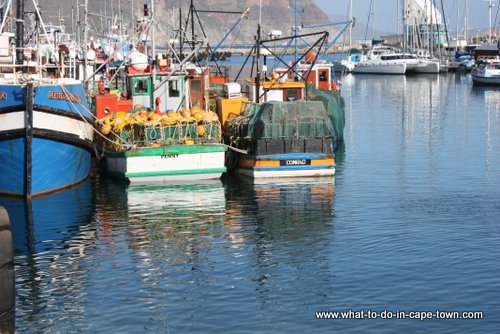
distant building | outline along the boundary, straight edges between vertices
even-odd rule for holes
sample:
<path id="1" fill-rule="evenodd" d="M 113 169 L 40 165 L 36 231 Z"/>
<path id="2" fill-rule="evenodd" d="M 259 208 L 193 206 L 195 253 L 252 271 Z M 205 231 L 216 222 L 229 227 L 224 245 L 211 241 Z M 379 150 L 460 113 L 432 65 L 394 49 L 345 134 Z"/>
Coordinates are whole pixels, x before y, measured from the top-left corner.
<path id="1" fill-rule="evenodd" d="M 432 0 L 408 0 L 404 19 L 404 31 L 406 43 L 409 47 L 428 49 L 436 45 L 447 43 L 447 31 L 446 31 L 442 15 Z"/>

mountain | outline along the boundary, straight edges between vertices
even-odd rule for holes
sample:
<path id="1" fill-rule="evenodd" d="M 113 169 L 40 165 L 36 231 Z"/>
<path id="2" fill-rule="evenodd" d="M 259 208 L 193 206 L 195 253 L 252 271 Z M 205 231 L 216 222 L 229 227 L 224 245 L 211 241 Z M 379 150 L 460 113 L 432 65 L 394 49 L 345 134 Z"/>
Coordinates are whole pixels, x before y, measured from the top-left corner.
<path id="1" fill-rule="evenodd" d="M 225 44 L 249 44 L 253 43 L 259 19 L 259 13 L 262 13 L 262 34 L 266 35 L 272 30 L 281 30 L 284 36 L 291 35 L 294 24 L 294 0 L 275 0 L 271 1 L 249 0 L 212 0 L 208 1 L 194 0 L 193 5 L 199 11 L 195 18 L 195 33 L 199 38 L 205 33 L 209 42 L 213 45 L 217 44 L 239 18 L 240 14 L 207 13 L 202 10 L 243 12 L 249 7 L 249 16 L 242 20 L 227 39 Z M 135 21 L 143 16 L 144 3 L 147 3 L 150 11 L 151 3 L 147 0 L 142 2 L 119 0 L 88 0 L 88 7 L 90 36 L 110 33 L 112 25 L 121 25 L 130 33 Z M 179 4 L 181 4 L 183 28 L 187 38 L 191 38 L 191 24 L 185 24 L 186 18 L 190 5 L 190 1 L 182 0 L 155 0 L 156 36 L 159 43 L 164 43 L 175 36 L 179 29 Z M 77 6 L 77 0 L 42 0 L 39 5 L 45 23 L 58 23 L 59 19 L 64 19 L 67 32 L 79 30 L 75 27 L 78 21 L 77 8 L 80 13 L 80 31 L 83 31 L 83 0 L 80 0 L 80 6 Z M 298 13 L 299 25 L 306 27 L 331 23 L 327 15 L 316 6 L 314 0 L 299 0 Z M 304 28 L 299 32 L 304 33 L 320 30 L 327 30 L 333 34 L 337 29 L 330 27 Z M 263 3 L 261 12 L 259 8 L 259 2 Z M 199 21 L 204 28 L 200 28 Z"/>

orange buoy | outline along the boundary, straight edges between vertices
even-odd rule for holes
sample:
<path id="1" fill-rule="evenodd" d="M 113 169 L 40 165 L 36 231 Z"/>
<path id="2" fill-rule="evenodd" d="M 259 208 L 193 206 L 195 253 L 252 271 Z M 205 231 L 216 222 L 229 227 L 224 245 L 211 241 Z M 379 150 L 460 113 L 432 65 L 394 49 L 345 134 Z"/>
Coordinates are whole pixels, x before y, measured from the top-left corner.
<path id="1" fill-rule="evenodd" d="M 311 50 L 309 50 L 305 55 L 305 62 L 308 63 L 312 63 L 317 57 L 317 53 L 315 51 Z"/>

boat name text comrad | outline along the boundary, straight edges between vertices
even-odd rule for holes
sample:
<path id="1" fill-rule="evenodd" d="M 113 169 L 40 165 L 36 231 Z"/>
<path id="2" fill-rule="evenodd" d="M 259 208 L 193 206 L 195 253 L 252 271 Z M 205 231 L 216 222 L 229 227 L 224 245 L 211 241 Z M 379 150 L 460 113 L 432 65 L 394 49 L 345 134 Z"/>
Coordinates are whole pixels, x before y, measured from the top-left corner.
<path id="1" fill-rule="evenodd" d="M 76 95 L 68 93 L 60 92 L 49 92 L 48 94 L 48 98 L 54 100 L 68 100 L 72 102 L 78 102 L 78 103 L 82 101 L 81 96 Z"/>
<path id="2" fill-rule="evenodd" d="M 173 158 L 178 158 L 179 155 L 177 154 L 162 154 L 161 157 L 162 159 Z"/>
<path id="3" fill-rule="evenodd" d="M 0 92 L 0 100 L 6 100 L 7 98 L 7 93 L 5 92 Z"/>
<path id="4" fill-rule="evenodd" d="M 310 160 L 302 159 L 295 159 L 293 160 L 282 160 L 280 161 L 280 165 L 285 166 L 304 165 L 310 165 Z"/>

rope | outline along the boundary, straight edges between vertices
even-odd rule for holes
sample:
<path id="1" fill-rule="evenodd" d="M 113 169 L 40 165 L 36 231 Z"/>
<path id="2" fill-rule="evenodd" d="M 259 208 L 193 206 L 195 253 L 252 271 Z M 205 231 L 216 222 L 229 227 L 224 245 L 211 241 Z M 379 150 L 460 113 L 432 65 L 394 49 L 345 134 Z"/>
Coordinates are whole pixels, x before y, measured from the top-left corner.
<path id="1" fill-rule="evenodd" d="M 205 145 L 212 146 L 222 146 L 232 150 L 239 153 L 244 154 L 248 154 L 248 151 L 246 150 L 239 149 L 229 145 L 221 143 L 205 143 Z"/>
<path id="2" fill-rule="evenodd" d="M 123 142 L 125 144 L 122 144 L 114 142 L 110 139 L 103 135 L 99 130 L 95 128 L 95 126 L 88 121 L 81 113 L 70 98 L 70 94 L 71 94 L 61 83 L 60 85 L 61 89 L 65 95 L 66 95 L 67 99 L 73 108 L 80 116 L 83 120 L 86 123 L 91 126 L 98 135 L 104 139 L 115 145 L 120 145 L 128 149 L 132 146 L 128 144 L 122 139 L 122 138 L 112 131 L 113 135 Z M 98 121 L 97 117 L 88 109 L 83 105 L 84 104 L 79 103 L 80 105 L 85 111 L 89 112 L 92 117 L 97 121 Z"/>

